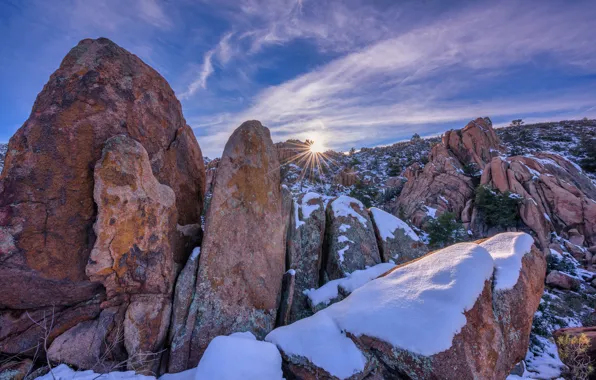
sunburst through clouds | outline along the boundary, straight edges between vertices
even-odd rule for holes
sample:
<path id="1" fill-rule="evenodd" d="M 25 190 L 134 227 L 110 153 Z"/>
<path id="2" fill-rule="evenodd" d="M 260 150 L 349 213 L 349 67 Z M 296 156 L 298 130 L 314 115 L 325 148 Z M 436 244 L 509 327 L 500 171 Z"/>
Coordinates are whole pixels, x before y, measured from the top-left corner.
<path id="1" fill-rule="evenodd" d="M 281 164 L 294 164 L 300 167 L 300 182 L 306 178 L 312 181 L 319 181 L 324 182 L 325 173 L 330 171 L 332 165 L 337 167 L 338 165 L 330 155 L 331 151 L 326 148 L 322 139 L 313 140 L 308 139 L 304 142 L 293 140 L 287 141 L 282 148 L 282 155 Z"/>

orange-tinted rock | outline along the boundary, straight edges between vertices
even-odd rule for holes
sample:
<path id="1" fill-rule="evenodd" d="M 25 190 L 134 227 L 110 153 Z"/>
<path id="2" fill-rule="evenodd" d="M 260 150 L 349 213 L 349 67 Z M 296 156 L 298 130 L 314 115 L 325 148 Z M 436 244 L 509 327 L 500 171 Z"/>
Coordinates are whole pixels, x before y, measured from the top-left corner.
<path id="1" fill-rule="evenodd" d="M 550 286 L 566 290 L 578 290 L 581 284 L 579 279 L 570 276 L 562 272 L 555 270 L 550 272 L 546 278 L 546 284 Z"/>
<path id="2" fill-rule="evenodd" d="M 466 208 L 466 204 L 474 195 L 474 182 L 464 169 L 472 167 L 477 171 L 484 168 L 488 162 L 503 150 L 489 118 L 479 118 L 470 122 L 462 130 L 450 130 L 443 135 L 442 142 L 433 147 L 429 156 L 429 163 L 422 168 L 419 164 L 415 164 L 405 170 L 405 176 L 408 180 L 391 212 L 395 215 L 403 215 L 419 228 L 428 216 L 433 214 L 437 216 L 445 212 L 452 212 L 459 218 L 471 218 L 470 210 Z"/>
<path id="3" fill-rule="evenodd" d="M 459 161 L 465 164 L 475 164 L 478 169 L 482 169 L 494 157 L 498 156 L 503 149 L 500 145 L 500 141 L 493 128 L 492 123 L 489 118 L 478 118 L 468 123 L 462 130 L 451 130 L 446 132 L 442 138 L 442 144 L 446 147 L 457 157 Z"/>
<path id="4" fill-rule="evenodd" d="M 94 199 L 98 207 L 98 214 L 94 229 L 97 238 L 86 268 L 86 273 L 92 281 L 101 282 L 107 290 L 108 298 L 121 294 L 171 294 L 175 273 L 173 269 L 173 252 L 177 212 L 174 192 L 167 186 L 160 184 L 151 172 L 148 154 L 141 144 L 125 136 L 115 136 L 107 141 L 101 158 L 96 165 L 94 173 L 95 181 Z"/>
<path id="5" fill-rule="evenodd" d="M 181 225 L 199 223 L 204 189 L 204 170 L 201 152 L 192 131 L 183 118 L 180 104 L 166 81 L 138 58 L 107 39 L 83 40 L 70 51 L 37 98 L 29 118 L 11 139 L 0 183 L 0 234 L 3 242 L 0 246 L 1 265 L 0 270 L 0 307 L 27 308 L 71 304 L 91 298 L 97 289 L 86 280 L 85 269 L 94 240 L 92 228 L 96 215 L 93 197 L 93 169 L 106 140 L 114 135 L 125 134 L 140 142 L 148 152 L 152 170 L 159 181 L 171 187 L 177 195 L 176 203 L 181 211 L 178 220 Z"/>
<path id="6" fill-rule="evenodd" d="M 540 153 L 533 156 L 516 156 L 505 159 L 498 157 L 492 159 L 485 169 L 481 180 L 482 184 L 491 186 L 502 192 L 508 191 L 518 194 L 524 198 L 519 208 L 521 219 L 529 228 L 535 232 L 540 243 L 543 247 L 547 247 L 550 241 L 550 232 L 561 234 L 568 230 L 575 230 L 574 241 L 579 242 L 584 237 L 582 243 L 593 244 L 596 238 L 596 188 L 593 184 L 574 164 L 562 157 L 554 154 Z"/>
<path id="7" fill-rule="evenodd" d="M 359 177 L 357 173 L 350 169 L 344 169 L 335 176 L 333 180 L 335 184 L 341 185 L 347 187 L 355 185 L 358 181 Z"/>
<path id="8" fill-rule="evenodd" d="M 205 236 L 203 241 L 197 278 L 196 297 L 198 301 L 196 323 L 192 337 L 189 367 L 195 366 L 212 338 L 238 331 L 249 331 L 261 338 L 274 327 L 281 288 L 282 277 L 285 270 L 285 223 L 282 216 L 282 196 L 280 186 L 279 160 L 268 130 L 257 121 L 247 121 L 235 130 L 227 143 L 219 165 L 212 200 L 207 214 Z"/>
<path id="9" fill-rule="evenodd" d="M 170 318 L 171 297 L 175 276 L 173 250 L 175 246 L 177 212 L 174 192 L 168 186 L 160 184 L 152 173 L 147 152 L 140 143 L 126 136 L 120 135 L 111 138 L 106 142 L 101 159 L 97 163 L 94 173 L 95 183 L 94 196 L 98 209 L 98 216 L 94 228 L 97 238 L 86 268 L 87 274 L 92 281 L 101 282 L 106 289 L 109 303 L 122 304 L 126 311 L 124 322 L 124 343 L 130 359 L 129 368 L 149 373 L 156 370 L 152 363 L 135 363 L 140 359 L 159 351 L 165 340 Z M 160 359 L 158 354 L 154 359 Z"/>
<path id="10" fill-rule="evenodd" d="M 438 144 L 431 149 L 430 162 L 421 168 L 417 163 L 405 170 L 406 183 L 392 211 L 393 215 L 403 215 L 419 228 L 432 213 L 431 209 L 436 209 L 436 216 L 446 212 L 453 212 L 458 216 L 462 214 L 468 200 L 472 199 L 474 192 L 474 185 L 472 179 L 464 174 L 462 164 L 443 144 Z"/>

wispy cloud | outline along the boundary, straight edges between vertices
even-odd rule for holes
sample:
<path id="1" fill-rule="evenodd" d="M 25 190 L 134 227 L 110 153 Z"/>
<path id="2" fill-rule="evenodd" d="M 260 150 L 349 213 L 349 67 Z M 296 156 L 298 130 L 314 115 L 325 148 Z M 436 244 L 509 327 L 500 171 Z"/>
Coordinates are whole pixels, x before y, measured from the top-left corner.
<path id="1" fill-rule="evenodd" d="M 523 96 L 515 91 L 515 83 L 507 96 L 486 96 L 491 89 L 482 87 L 495 83 L 502 76 L 506 81 L 508 69 L 537 62 L 595 73 L 596 46 L 590 42 L 591 19 L 596 16 L 593 8 L 589 13 L 580 6 L 567 3 L 562 7 L 557 3 L 545 4 L 541 7 L 510 2 L 488 7 L 474 7 L 447 14 L 429 24 L 372 44 L 333 61 L 317 69 L 277 86 L 267 88 L 256 95 L 250 108 L 226 118 L 232 123 L 224 133 L 219 124 L 216 135 L 210 136 L 210 147 L 222 147 L 230 130 L 243 120 L 257 118 L 270 127 L 276 138 L 307 137 L 315 131 L 329 140 L 325 144 L 338 148 L 384 140 L 387 134 L 399 135 L 415 131 L 422 124 L 445 123 L 486 115 L 494 117 L 527 113 L 554 112 L 594 106 L 593 85 L 588 92 L 584 86 L 578 93 L 561 91 Z M 477 92 L 483 101 L 462 98 L 468 91 Z M 273 41 L 279 37 L 266 37 Z"/>

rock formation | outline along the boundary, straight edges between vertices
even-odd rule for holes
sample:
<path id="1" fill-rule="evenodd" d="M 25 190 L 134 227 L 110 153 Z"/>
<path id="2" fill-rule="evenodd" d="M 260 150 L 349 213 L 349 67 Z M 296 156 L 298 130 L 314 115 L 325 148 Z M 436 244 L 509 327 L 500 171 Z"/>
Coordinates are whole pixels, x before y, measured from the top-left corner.
<path id="1" fill-rule="evenodd" d="M 321 286 L 319 277 L 322 261 L 325 226 L 325 207 L 322 197 L 315 193 L 308 193 L 299 197 L 293 204 L 293 213 L 290 217 L 290 227 L 288 233 L 288 267 L 295 272 L 293 299 L 289 318 L 290 322 L 312 315 L 304 291 Z"/>
<path id="2" fill-rule="evenodd" d="M 418 258 L 428 253 L 428 247 L 424 244 L 413 230 L 404 222 L 398 218 L 382 210 L 372 207 L 370 210 L 371 219 L 373 223 L 378 246 L 382 258 L 384 262 L 392 261 L 396 264 L 402 264 Z"/>
<path id="3" fill-rule="evenodd" d="M 382 277 L 363 286 L 345 299 L 310 317 L 272 331 L 265 339 L 276 344 L 282 353 L 286 370 L 294 376 L 305 379 L 328 378 L 348 378 L 353 379 L 376 378 L 457 379 L 466 378 L 503 379 L 526 354 L 533 315 L 540 301 L 546 268 L 546 262 L 542 253 L 533 246 L 533 238 L 520 232 L 499 235 L 478 245 L 471 243 L 458 244 L 426 256 L 419 260 L 396 268 Z"/>
<path id="4" fill-rule="evenodd" d="M 588 244 L 596 244 L 596 186 L 580 171 L 578 167 L 561 156 L 547 153 L 540 153 L 533 156 L 516 156 L 505 159 L 498 157 L 494 158 L 486 167 L 481 178 L 481 184 L 490 186 L 501 192 L 508 191 L 519 195 L 524 199 L 519 207 L 519 211 L 522 221 L 534 232 L 543 247 L 547 247 L 550 242 L 550 233 L 566 234 L 570 232 L 578 243 L 583 237 Z"/>
<path id="5" fill-rule="evenodd" d="M 190 354 L 179 351 L 180 358 L 188 357 L 188 368 L 196 365 L 210 341 L 217 335 L 225 335 L 237 331 L 249 331 L 261 338 L 274 327 L 281 288 L 282 277 L 285 270 L 285 224 L 282 217 L 282 197 L 280 185 L 279 162 L 268 130 L 257 121 L 247 121 L 235 130 L 227 143 L 219 165 L 211 203 L 207 214 L 205 235 L 201 249 L 194 302 L 191 306 L 191 311 L 196 310 L 196 319 L 190 346 Z"/>
<path id="6" fill-rule="evenodd" d="M 441 143 L 434 146 L 429 156 L 429 163 L 423 167 L 418 164 L 414 164 L 405 171 L 406 183 L 392 211 L 393 215 L 403 215 L 419 228 L 429 216 L 437 216 L 445 212 L 454 212 L 457 217 L 461 217 L 468 201 L 472 199 L 474 194 L 474 181 L 467 172 L 480 169 L 493 157 L 499 154 L 501 148 L 497 137 L 488 118 L 479 118 L 471 121 L 463 130 L 449 131 L 444 134 Z"/>
<path id="7" fill-rule="evenodd" d="M 360 269 L 380 263 L 381 259 L 372 224 L 367 210 L 361 202 L 348 196 L 340 196 L 328 204 L 327 211 L 326 243 L 327 254 L 325 266 L 325 280 L 332 280 L 341 278 L 354 271 Z"/>
<path id="8" fill-rule="evenodd" d="M 52 316 L 55 325 L 47 343 L 82 322 L 94 320 L 110 303 L 100 306 L 105 298 L 104 288 L 100 283 L 89 280 L 85 272 L 92 248 L 98 243 L 93 227 L 98 215 L 94 197 L 94 169 L 107 139 L 117 135 L 125 135 L 139 142 L 146 151 L 149 165 L 145 167 L 144 179 L 152 174 L 161 183 L 171 188 L 168 198 L 179 214 L 162 222 L 174 225 L 175 236 L 154 237 L 143 232 L 157 221 L 145 219 L 145 225 L 129 226 L 122 233 L 130 243 L 137 237 L 149 246 L 173 239 L 176 249 L 169 244 L 169 252 L 153 252 L 150 260 L 142 260 L 143 255 L 132 246 L 117 246 L 126 250 L 115 253 L 120 256 L 127 252 L 125 263 L 119 264 L 118 273 L 126 278 L 125 285 L 109 279 L 109 273 L 96 273 L 109 284 L 108 298 L 112 299 L 114 289 L 120 294 L 130 292 L 151 292 L 158 288 L 160 292 L 171 285 L 172 279 L 156 278 L 176 276 L 175 269 L 184 264 L 195 236 L 187 236 L 188 231 L 199 232 L 205 177 L 201 151 L 192 131 L 183 118 L 180 104 L 166 81 L 138 58 L 105 38 L 83 40 L 69 52 L 37 98 L 29 118 L 11 139 L 4 169 L 0 178 L 0 297 L 0 317 L 20 321 L 10 323 L 6 336 L 0 337 L 0 352 L 12 352 L 17 341 L 26 355 L 33 355 L 42 334 L 25 315 L 45 320 Z M 168 262 L 165 272 L 155 273 L 145 271 L 148 267 L 155 268 L 153 259 L 163 263 Z M 182 233 L 177 231 L 176 224 L 180 225 Z M 111 226 L 109 220 L 101 226 Z M 134 272 L 122 268 L 136 268 Z"/>

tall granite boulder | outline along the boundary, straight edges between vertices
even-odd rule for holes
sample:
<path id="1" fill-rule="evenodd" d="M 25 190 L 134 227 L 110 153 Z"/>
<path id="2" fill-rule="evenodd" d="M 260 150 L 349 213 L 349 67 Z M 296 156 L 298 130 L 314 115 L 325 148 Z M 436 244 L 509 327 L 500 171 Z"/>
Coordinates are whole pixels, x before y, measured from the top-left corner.
<path id="1" fill-rule="evenodd" d="M 480 171 L 491 158 L 497 156 L 502 150 L 489 118 L 479 118 L 472 121 L 461 130 L 450 130 L 443 135 L 442 142 L 433 147 L 429 156 L 429 163 L 422 167 L 417 163 L 406 169 L 405 174 L 407 181 L 397 201 L 392 208 L 391 213 L 395 215 L 404 215 L 417 227 L 422 226 L 429 217 L 435 217 L 445 212 L 454 212 L 458 218 L 465 218 L 470 209 L 465 206 L 474 197 L 474 179 L 468 174 L 472 171 Z"/>
<path id="2" fill-rule="evenodd" d="M 182 115 L 180 103 L 164 78 L 138 58 L 107 39 L 83 40 L 69 52 L 36 99 L 30 117 L 11 139 L 0 183 L 0 255 L 2 262 L 0 269 L 0 307 L 21 309 L 70 304 L 89 299 L 97 292 L 97 285 L 87 281 L 85 267 L 95 240 L 92 229 L 97 214 L 93 199 L 93 170 L 106 140 L 112 136 L 125 134 L 140 142 L 149 154 L 152 170 L 158 180 L 174 190 L 179 213 L 178 224 L 183 225 L 200 223 L 205 173 L 201 151 Z M 176 254 L 180 263 L 185 261 L 187 253 Z"/>
<path id="3" fill-rule="evenodd" d="M 201 150 L 182 114 L 180 104 L 165 79 L 135 56 L 105 38 L 83 40 L 69 52 L 36 99 L 30 117 L 11 139 L 4 169 L 0 180 L 0 319 L 18 320 L 1 330 L 12 331 L 11 336 L 0 336 L 0 352 L 9 352 L 16 346 L 40 339 L 39 330 L 34 338 L 35 327 L 27 327 L 26 315 L 48 316 L 52 312 L 56 326 L 47 343 L 79 323 L 97 318 L 100 313 L 99 304 L 105 300 L 105 290 L 100 282 L 90 281 L 85 271 L 91 252 L 97 239 L 93 226 L 98 217 L 98 205 L 94 201 L 94 169 L 107 140 L 113 136 L 125 135 L 139 142 L 147 153 L 149 165 L 145 167 L 145 177 L 152 173 L 159 182 L 169 187 L 177 214 L 173 219 L 175 246 L 160 259 L 170 262 L 164 272 L 156 273 L 145 271 L 148 261 L 136 262 L 141 255 L 135 251 L 127 255 L 125 264 L 118 267 L 118 275 L 126 275 L 128 284 L 136 291 L 172 286 L 161 273 L 173 272 L 183 265 L 200 230 L 200 224 L 205 176 Z M 116 280 L 110 287 L 110 292 L 121 287 Z M 137 237 L 151 240 L 155 238 L 139 233 Z M 33 356 L 35 348 L 24 353 Z M 121 267 L 136 268 L 134 273 Z M 132 235 L 139 230 L 126 230 Z"/>
<path id="4" fill-rule="evenodd" d="M 290 227 L 288 233 L 288 267 L 294 271 L 294 289 L 289 320 L 291 322 L 304 318 L 312 314 L 309 307 L 307 297 L 303 291 L 318 288 L 320 284 L 320 276 L 325 229 L 325 206 L 322 196 L 316 193 L 307 193 L 300 196 L 293 204 L 293 214 L 290 218 Z"/>
<path id="5" fill-rule="evenodd" d="M 373 223 L 379 249 L 384 262 L 392 261 L 396 264 L 403 264 L 418 258 L 428 253 L 428 247 L 406 223 L 393 215 L 372 206 L 370 210 L 371 219 Z"/>
<path id="6" fill-rule="evenodd" d="M 596 244 L 596 187 L 582 172 L 577 166 L 559 155 L 547 153 L 539 153 L 533 156 L 516 156 L 505 159 L 498 157 L 494 158 L 485 168 L 481 180 L 481 184 L 492 187 L 501 192 L 509 191 L 524 198 L 519 207 L 520 218 L 536 235 L 542 247 L 547 247 L 550 242 L 550 232 L 556 232 L 562 234 L 575 230 L 583 236 L 587 245 Z M 479 224 L 472 220 L 472 226 Z"/>
<path id="7" fill-rule="evenodd" d="M 372 223 L 367 210 L 361 202 L 356 199 L 346 196 L 340 196 L 327 204 L 326 244 L 325 271 L 323 281 L 327 281 L 342 278 L 354 271 L 381 263 L 381 259 Z"/>
<path id="8" fill-rule="evenodd" d="M 282 277 L 285 271 L 285 224 L 283 217 L 278 154 L 271 140 L 269 130 L 257 121 L 247 121 L 234 131 L 227 143 L 220 161 L 211 203 L 207 214 L 205 234 L 201 249 L 195 294 L 196 319 L 190 346 L 190 354 L 179 351 L 180 358 L 189 357 L 187 367 L 195 367 L 210 341 L 217 335 L 226 335 L 238 331 L 249 331 L 261 338 L 274 327 L 281 289 Z"/>

